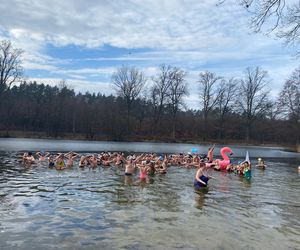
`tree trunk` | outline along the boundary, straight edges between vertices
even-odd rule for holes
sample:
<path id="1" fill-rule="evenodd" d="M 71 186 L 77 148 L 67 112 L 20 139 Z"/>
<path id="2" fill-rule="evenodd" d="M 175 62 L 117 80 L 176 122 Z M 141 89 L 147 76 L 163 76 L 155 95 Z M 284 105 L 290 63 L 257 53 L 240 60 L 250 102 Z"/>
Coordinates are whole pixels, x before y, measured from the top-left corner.
<path id="1" fill-rule="evenodd" d="M 203 138 L 202 136 L 204 143 L 206 141 L 207 135 L 207 119 L 208 115 L 206 114 L 204 114 L 204 120 L 203 127 L 204 125 L 203 130 Z"/>
<path id="2" fill-rule="evenodd" d="M 129 136 L 131 134 L 130 131 L 130 117 L 131 107 L 131 103 L 127 103 L 127 127 L 126 131 L 127 130 L 126 132 Z"/>
<path id="3" fill-rule="evenodd" d="M 176 117 L 173 116 L 172 123 L 172 139 L 175 140 L 176 138 Z"/>
<path id="4" fill-rule="evenodd" d="M 73 111 L 73 116 L 72 125 L 72 129 L 73 137 L 75 135 L 76 131 L 76 113 L 77 112 Z"/>
<path id="5" fill-rule="evenodd" d="M 250 137 L 250 125 L 248 124 L 246 124 L 246 132 L 245 139 L 248 144 Z"/>

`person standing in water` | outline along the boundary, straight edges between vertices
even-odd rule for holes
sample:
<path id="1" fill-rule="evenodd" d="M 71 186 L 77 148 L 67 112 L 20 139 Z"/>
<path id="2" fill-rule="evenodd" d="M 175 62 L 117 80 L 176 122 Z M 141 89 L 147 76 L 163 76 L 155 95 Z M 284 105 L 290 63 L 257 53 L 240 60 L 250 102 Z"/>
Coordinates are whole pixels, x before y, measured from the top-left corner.
<path id="1" fill-rule="evenodd" d="M 60 153 L 59 153 L 57 157 L 55 159 L 55 168 L 58 170 L 63 170 L 65 167 L 64 156 L 65 158 L 64 154 Z"/>
<path id="2" fill-rule="evenodd" d="M 51 155 L 49 155 L 48 160 L 48 167 L 51 168 L 55 167 L 55 157 Z"/>
<path id="3" fill-rule="evenodd" d="M 132 176 L 135 170 L 135 164 L 133 160 L 132 156 L 129 156 L 126 161 L 125 168 L 125 176 Z"/>
<path id="4" fill-rule="evenodd" d="M 141 181 L 146 181 L 148 177 L 148 166 L 145 164 L 139 164 L 138 167 L 140 169 L 140 173 L 139 177 Z"/>
<path id="5" fill-rule="evenodd" d="M 25 165 L 30 167 L 31 165 L 35 163 L 35 159 L 32 153 L 33 152 L 27 152 L 29 153 L 24 153 L 22 157 L 23 162 Z"/>
<path id="6" fill-rule="evenodd" d="M 88 160 L 90 164 L 91 168 L 97 168 L 98 166 L 98 160 L 96 155 L 91 155 L 88 159 Z"/>
<path id="7" fill-rule="evenodd" d="M 158 172 L 162 174 L 166 174 L 167 173 L 167 169 L 168 159 L 166 155 L 165 155 L 164 159 L 162 163 L 159 168 Z"/>
<path id="8" fill-rule="evenodd" d="M 212 177 L 204 173 L 206 165 L 205 166 L 205 162 L 200 162 L 199 167 L 196 173 L 194 183 L 194 187 L 197 189 L 204 188 L 202 187 L 207 187 L 209 179 L 213 178 Z"/>
<path id="9" fill-rule="evenodd" d="M 48 152 L 40 151 L 35 154 L 38 156 L 39 161 L 46 161 L 48 156 L 50 156 L 50 153 Z"/>
<path id="10" fill-rule="evenodd" d="M 208 163 L 213 163 L 213 153 L 215 146 L 214 144 L 212 147 L 208 149 L 207 157 L 208 159 Z"/>
<path id="11" fill-rule="evenodd" d="M 75 159 L 78 155 L 78 154 L 71 151 L 72 152 L 69 152 L 65 155 L 67 159 L 67 162 L 66 167 L 69 168 L 73 167 L 73 164 Z"/>
<path id="12" fill-rule="evenodd" d="M 86 156 L 82 155 L 79 161 L 79 168 L 83 168 L 88 165 L 88 156 Z"/>

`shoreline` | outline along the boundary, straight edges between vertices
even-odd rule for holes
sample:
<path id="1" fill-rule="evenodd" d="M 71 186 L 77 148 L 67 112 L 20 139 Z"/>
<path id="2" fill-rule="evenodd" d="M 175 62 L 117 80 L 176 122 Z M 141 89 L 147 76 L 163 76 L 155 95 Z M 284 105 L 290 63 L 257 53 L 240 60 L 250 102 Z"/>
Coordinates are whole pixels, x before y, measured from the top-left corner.
<path id="1" fill-rule="evenodd" d="M 51 137 L 53 136 L 48 136 L 43 132 L 34 132 L 12 131 L 0 131 L 0 138 L 38 139 L 55 140 L 85 141 L 98 142 L 104 141 L 111 142 L 139 142 L 162 143 L 177 143 L 201 145 L 214 145 L 212 144 L 221 145 L 225 145 L 248 146 L 275 147 L 282 148 L 289 152 L 295 152 L 300 153 L 300 145 L 281 144 L 273 142 L 269 142 L 261 143 L 256 141 L 252 141 L 246 142 L 243 140 L 233 140 L 225 139 L 221 141 L 215 140 L 206 141 L 196 140 L 175 140 L 168 138 L 160 138 L 160 141 L 156 138 L 146 138 L 138 136 L 129 138 L 126 140 L 112 140 L 108 138 L 103 137 L 99 137 L 91 139 L 81 134 L 75 134 L 77 135 L 69 134 L 63 136 Z"/>

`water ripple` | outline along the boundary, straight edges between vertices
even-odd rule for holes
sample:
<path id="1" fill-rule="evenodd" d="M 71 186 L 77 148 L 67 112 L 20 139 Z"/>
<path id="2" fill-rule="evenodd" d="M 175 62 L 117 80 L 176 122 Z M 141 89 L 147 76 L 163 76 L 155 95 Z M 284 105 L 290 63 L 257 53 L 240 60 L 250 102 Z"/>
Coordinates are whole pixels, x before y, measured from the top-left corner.
<path id="1" fill-rule="evenodd" d="M 149 249 L 172 249 L 176 248 L 193 249 L 216 249 L 276 249 L 279 245 L 284 249 L 295 249 L 299 247 L 300 225 L 300 186 L 299 177 L 288 162 L 272 162 L 267 170 L 263 171 L 254 168 L 252 181 L 248 181 L 236 175 L 217 172 L 211 172 L 216 179 L 211 180 L 209 188 L 196 192 L 193 188 L 193 181 L 195 170 L 175 167 L 171 167 L 166 175 L 156 175 L 147 182 L 140 182 L 138 175 L 126 179 L 123 174 L 124 169 L 114 168 L 85 169 L 81 170 L 76 167 L 67 171 L 50 170 L 44 166 L 26 169 L 18 162 L 18 153 L 0 153 L 0 249 L 18 248 L 22 249 L 35 248 L 54 249 L 58 246 L 71 249 L 78 248 Z"/>

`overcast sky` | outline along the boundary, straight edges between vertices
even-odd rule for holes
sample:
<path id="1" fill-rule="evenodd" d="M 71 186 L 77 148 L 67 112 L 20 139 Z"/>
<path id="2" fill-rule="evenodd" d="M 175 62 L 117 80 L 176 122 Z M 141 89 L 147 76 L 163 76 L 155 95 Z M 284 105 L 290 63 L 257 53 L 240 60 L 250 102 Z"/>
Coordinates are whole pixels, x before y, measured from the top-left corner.
<path id="1" fill-rule="evenodd" d="M 217 0 L 127 0 L 102 0 L 98 1 L 90 0 L 25 0 L 0 0 L 0 39 L 8 39 L 12 41 L 15 47 L 25 50 L 23 64 L 26 78 L 54 85 L 64 78 L 77 91 L 100 92 L 104 94 L 115 93 L 110 82 L 112 72 L 122 65 L 134 66 L 145 72 L 149 77 L 154 74 L 162 63 L 180 67 L 188 72 L 187 78 L 191 95 L 187 100 L 189 107 L 198 109 L 197 82 L 199 73 L 205 71 L 212 71 L 224 77 L 242 77 L 244 70 L 248 67 L 260 66 L 269 73 L 271 84 L 271 93 L 274 98 L 282 87 L 283 83 L 295 68 L 299 66 L 299 60 L 292 56 L 296 51 L 292 48 L 285 48 L 280 41 L 271 36 L 250 33 L 249 24 L 249 14 L 233 0 L 228 0 L 221 6 L 216 6 Z"/>

